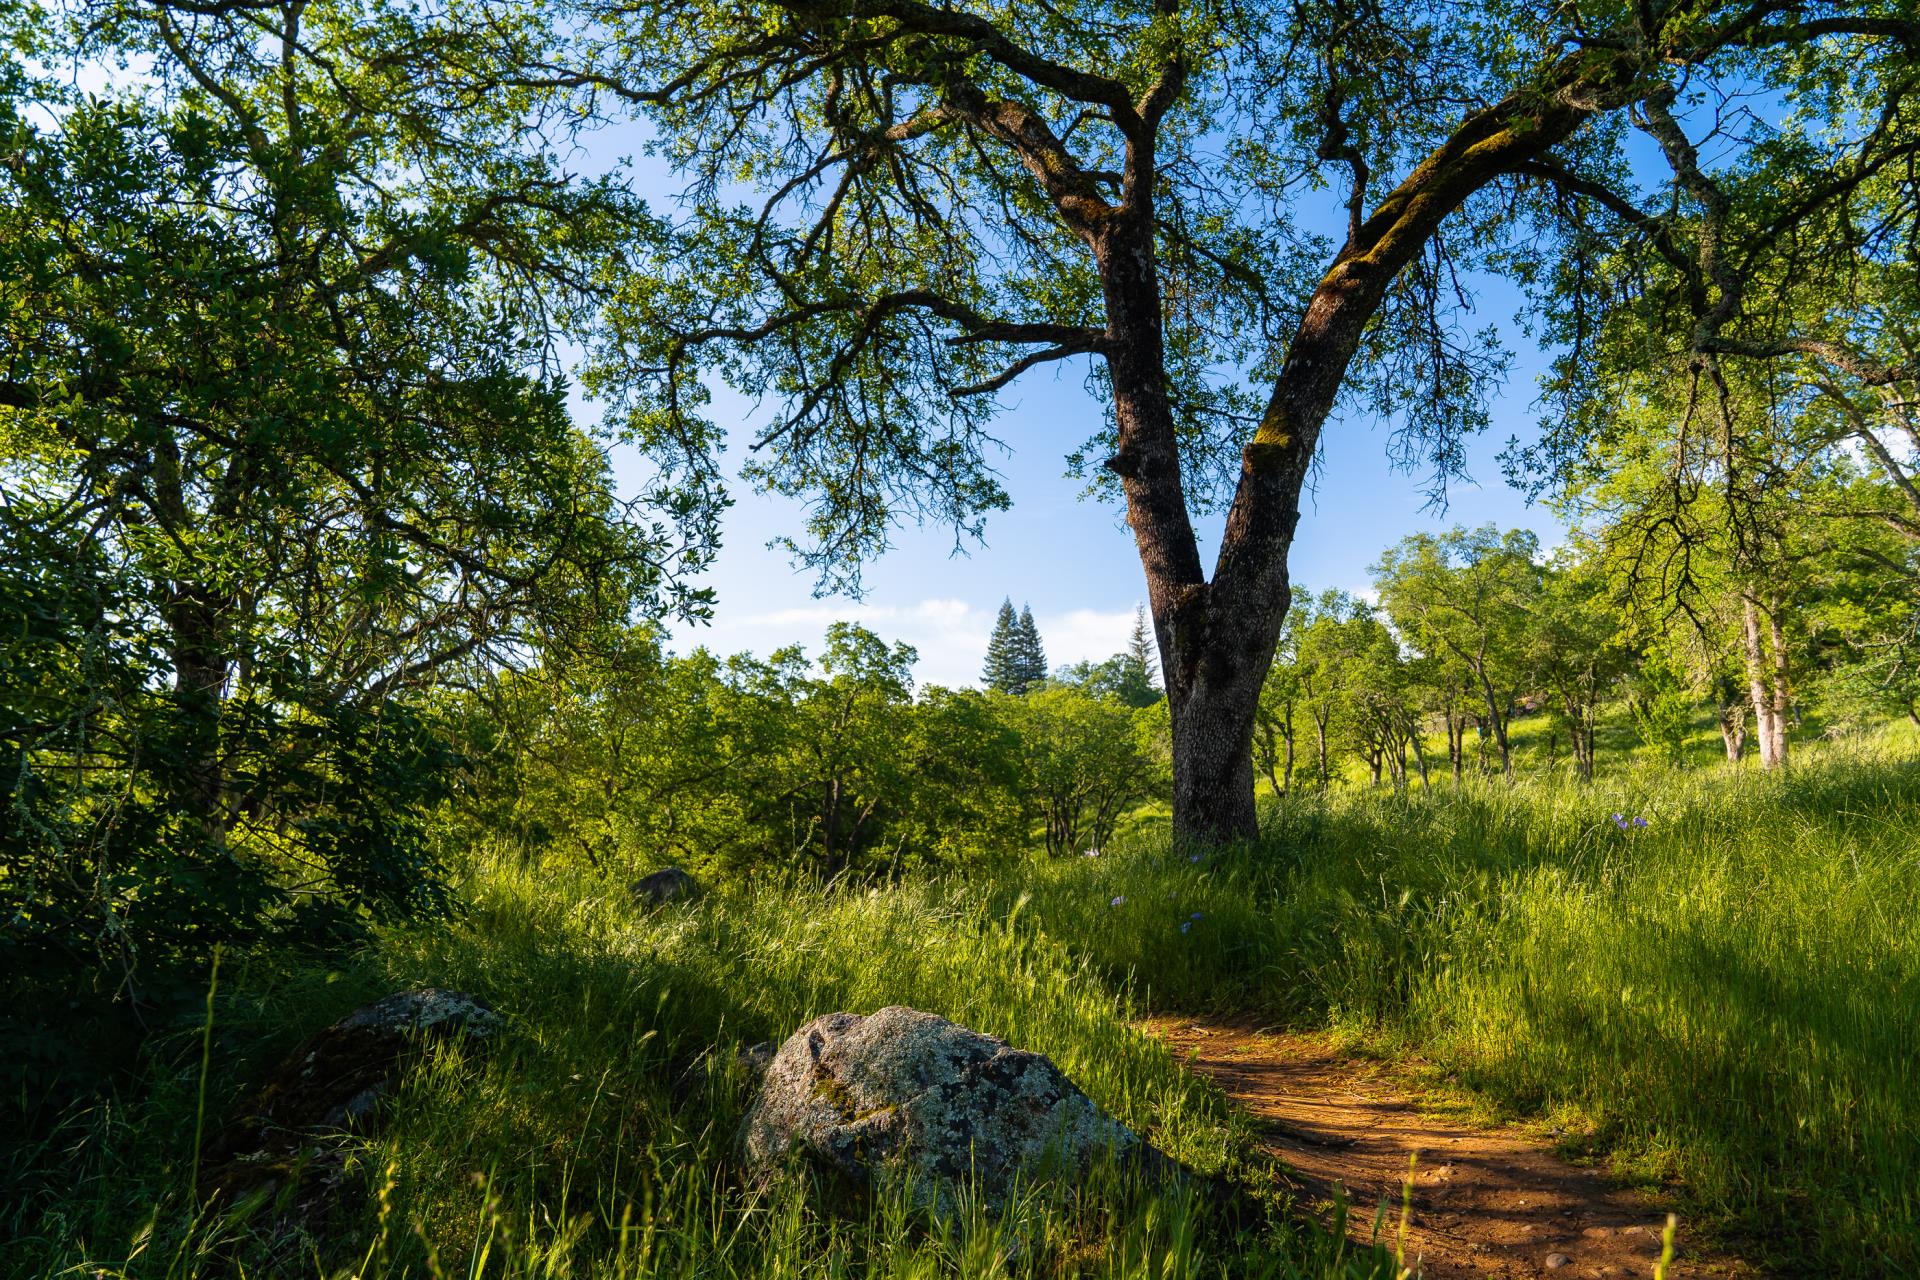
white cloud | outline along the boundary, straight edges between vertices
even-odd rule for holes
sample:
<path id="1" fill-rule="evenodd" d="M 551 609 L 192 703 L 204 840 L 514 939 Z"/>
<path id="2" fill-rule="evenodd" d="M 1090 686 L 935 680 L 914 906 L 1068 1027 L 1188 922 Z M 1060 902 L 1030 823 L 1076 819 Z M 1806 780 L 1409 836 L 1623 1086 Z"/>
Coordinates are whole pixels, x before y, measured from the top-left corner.
<path id="1" fill-rule="evenodd" d="M 1123 650 L 1130 639 L 1134 618 L 1133 609 L 1111 613 L 1080 608 L 1061 615 L 1036 614 L 1036 624 L 1040 631 L 1050 666 L 1088 660 L 1103 660 Z"/>
<path id="2" fill-rule="evenodd" d="M 677 629 L 672 642 L 682 652 L 700 645 L 723 655 L 749 650 L 761 657 L 785 645 L 800 644 L 817 656 L 828 625 L 836 621 L 858 622 L 890 642 L 904 642 L 917 649 L 916 683 L 955 686 L 977 685 L 998 605 L 981 606 L 956 598 L 932 598 L 902 605 L 844 602 L 822 602 L 730 616 L 724 608 L 711 627 Z M 1126 647 L 1133 621 L 1133 610 L 1113 612 L 1079 609 L 1060 614 L 1035 613 L 1050 665 L 1106 658 Z"/>

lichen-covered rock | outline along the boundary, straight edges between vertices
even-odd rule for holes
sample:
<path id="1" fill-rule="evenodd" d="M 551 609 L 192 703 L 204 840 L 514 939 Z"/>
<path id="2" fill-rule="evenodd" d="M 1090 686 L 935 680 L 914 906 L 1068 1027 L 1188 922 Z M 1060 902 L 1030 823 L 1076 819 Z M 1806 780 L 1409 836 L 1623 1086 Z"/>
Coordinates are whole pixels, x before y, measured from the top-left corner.
<path id="1" fill-rule="evenodd" d="M 630 889 L 635 899 L 645 905 L 658 906 L 676 902 L 690 901 L 700 895 L 700 885 L 689 873 L 676 866 L 669 866 L 632 882 Z"/>
<path id="2" fill-rule="evenodd" d="M 396 993 L 359 1009 L 309 1038 L 286 1060 L 269 1081 L 211 1140 L 202 1156 L 203 1188 L 231 1204 L 264 1194 L 279 1202 L 285 1218 L 304 1226 L 321 1218 L 336 1202 L 344 1181 L 344 1159 L 338 1137 L 345 1131 L 366 1128 L 381 1097 L 392 1087 L 409 1052 L 422 1044 L 459 1035 L 484 1040 L 499 1029 L 500 1017 L 475 997 L 434 987 Z"/>
<path id="3" fill-rule="evenodd" d="M 888 1174 L 908 1176 L 921 1203 L 943 1203 L 948 1189 L 971 1173 L 988 1204 L 999 1204 L 1016 1181 L 1076 1174 L 1104 1155 L 1154 1168 L 1173 1169 L 1173 1163 L 1097 1106 L 1048 1059 L 922 1011 L 895 1005 L 864 1017 L 848 1013 L 827 1014 L 798 1029 L 776 1052 L 742 1126 L 739 1143 L 748 1171 L 764 1181 L 795 1156 L 820 1171 L 863 1185 Z"/>

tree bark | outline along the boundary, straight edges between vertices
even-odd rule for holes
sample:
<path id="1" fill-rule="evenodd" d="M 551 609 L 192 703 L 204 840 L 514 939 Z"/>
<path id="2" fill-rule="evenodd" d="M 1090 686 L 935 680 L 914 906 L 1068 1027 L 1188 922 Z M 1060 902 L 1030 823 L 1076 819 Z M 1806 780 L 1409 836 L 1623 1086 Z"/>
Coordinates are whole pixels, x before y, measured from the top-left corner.
<path id="1" fill-rule="evenodd" d="M 1062 182 L 1055 202 L 1078 219 L 1081 209 L 1100 207 L 1081 224 L 1100 272 L 1108 323 L 1102 344 L 1114 396 L 1117 450 L 1107 464 L 1120 478 L 1146 581 L 1173 725 L 1175 838 L 1220 842 L 1254 837 L 1252 734 L 1257 701 L 1291 597 L 1287 558 L 1300 516 L 1300 497 L 1324 426 L 1369 324 L 1401 270 L 1422 251 L 1443 220 L 1473 194 L 1569 137 L 1609 99 L 1630 97 L 1634 69 L 1610 51 L 1584 51 L 1566 57 L 1545 82 L 1470 115 L 1355 227 L 1307 302 L 1242 465 L 1211 580 L 1202 567 L 1182 488 L 1175 424 L 1168 395 L 1152 204 L 1155 179 L 1153 122 L 1142 120 L 1127 132 L 1125 200 L 1114 207 Z M 1512 775 L 1504 726 L 1499 726 L 1503 764 Z M 1042 181 L 1058 177 L 1041 165 Z"/>
<path id="2" fill-rule="evenodd" d="M 1787 708 L 1786 657 L 1783 634 L 1777 616 L 1769 617 L 1766 631 L 1761 626 L 1763 609 L 1757 596 L 1750 590 L 1742 594 L 1742 635 L 1749 696 L 1756 720 L 1756 738 L 1762 767 L 1770 770 L 1786 764 L 1785 712 Z M 1772 653 L 1768 652 L 1768 639 L 1772 640 Z"/>
<path id="3" fill-rule="evenodd" d="M 1733 701 L 1720 706 L 1720 727 L 1728 761 L 1737 764 L 1743 756 L 1746 735 L 1747 708 L 1743 702 Z"/>

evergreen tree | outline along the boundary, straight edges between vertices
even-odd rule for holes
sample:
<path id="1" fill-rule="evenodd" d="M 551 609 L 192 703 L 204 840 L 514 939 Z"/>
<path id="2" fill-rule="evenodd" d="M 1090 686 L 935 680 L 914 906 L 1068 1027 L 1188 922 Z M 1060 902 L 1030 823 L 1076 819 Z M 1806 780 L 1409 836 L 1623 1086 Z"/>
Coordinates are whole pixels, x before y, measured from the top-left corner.
<path id="1" fill-rule="evenodd" d="M 1133 627 L 1126 650 L 1119 657 L 1121 678 L 1118 696 L 1134 707 L 1150 705 L 1162 696 L 1157 686 L 1154 642 L 1144 606 L 1137 604 Z"/>
<path id="2" fill-rule="evenodd" d="M 1019 692 L 1023 693 L 1037 686 L 1046 680 L 1048 673 L 1047 663 L 1041 638 L 1029 606 L 1024 605 L 1018 621 L 1017 670 L 1020 680 Z"/>
<path id="3" fill-rule="evenodd" d="M 1024 668 L 1021 663 L 1023 634 L 1010 601 L 1006 598 L 1001 606 L 989 641 L 982 681 L 987 688 L 1004 693 L 1022 693 L 1025 688 Z"/>

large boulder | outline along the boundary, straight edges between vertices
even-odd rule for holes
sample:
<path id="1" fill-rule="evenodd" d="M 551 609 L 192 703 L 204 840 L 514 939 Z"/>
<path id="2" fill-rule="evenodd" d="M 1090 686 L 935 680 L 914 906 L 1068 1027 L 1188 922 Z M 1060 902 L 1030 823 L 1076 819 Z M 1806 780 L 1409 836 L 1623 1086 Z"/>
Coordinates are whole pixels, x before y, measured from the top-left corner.
<path id="1" fill-rule="evenodd" d="M 632 882 L 630 890 L 636 901 L 647 906 L 660 906 L 675 902 L 691 901 L 700 895 L 700 886 L 691 874 L 676 866 L 668 866 Z"/>
<path id="2" fill-rule="evenodd" d="M 953 1186 L 971 1173 L 988 1205 L 1000 1205 L 1016 1181 L 1076 1175 L 1104 1156 L 1161 1171 L 1177 1167 L 1132 1131 L 1102 1111 L 1048 1059 L 925 1012 L 894 1005 L 865 1017 L 844 1012 L 825 1015 L 798 1029 L 775 1053 L 738 1137 L 742 1158 L 752 1176 L 764 1182 L 795 1160 L 837 1179 L 864 1186 L 887 1176 L 906 1176 L 921 1204 L 944 1205 Z"/>
<path id="3" fill-rule="evenodd" d="M 266 1084 L 210 1141 L 202 1156 L 202 1187 L 228 1204 L 269 1197 L 279 1203 L 278 1226 L 314 1226 L 337 1203 L 345 1184 L 344 1134 L 368 1129 L 379 1101 L 394 1085 L 409 1054 L 424 1044 L 463 1036 L 483 1041 L 499 1029 L 500 1017 L 476 997 L 434 987 L 399 992 L 360 1008 L 309 1038 L 287 1058 Z"/>

